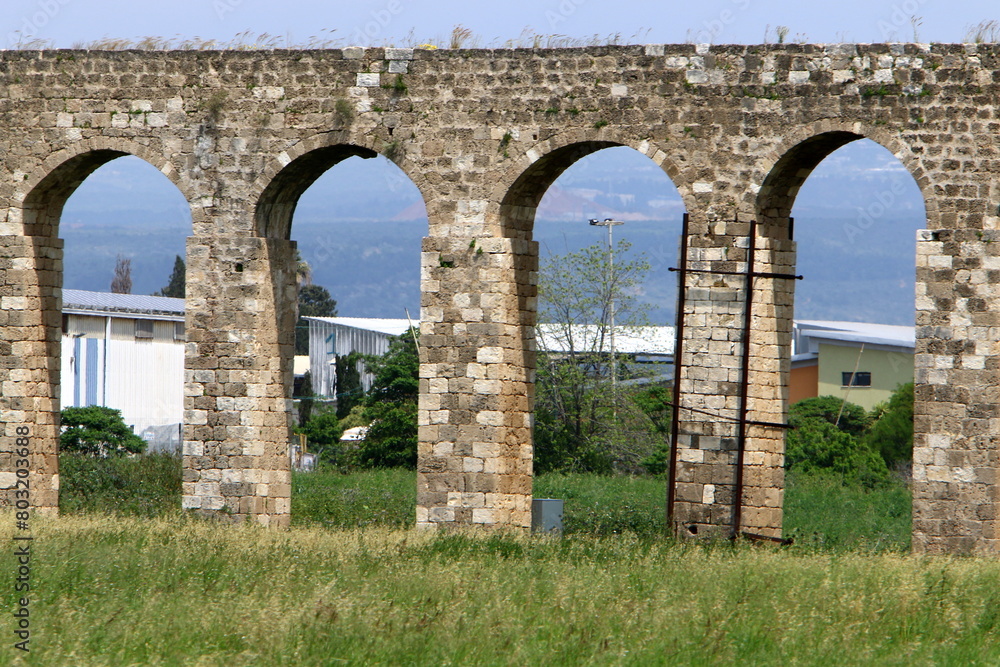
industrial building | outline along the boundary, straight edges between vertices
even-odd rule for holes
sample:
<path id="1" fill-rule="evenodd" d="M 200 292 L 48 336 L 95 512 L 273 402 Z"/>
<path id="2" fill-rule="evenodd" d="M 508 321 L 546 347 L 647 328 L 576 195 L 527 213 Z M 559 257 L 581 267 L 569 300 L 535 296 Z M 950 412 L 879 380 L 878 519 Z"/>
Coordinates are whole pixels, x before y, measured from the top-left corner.
<path id="1" fill-rule="evenodd" d="M 182 439 L 184 380 L 185 306 L 184 299 L 64 289 L 63 294 L 61 388 L 61 407 L 105 406 L 120 410 L 125 423 L 148 442 L 150 451 L 180 450 Z"/>

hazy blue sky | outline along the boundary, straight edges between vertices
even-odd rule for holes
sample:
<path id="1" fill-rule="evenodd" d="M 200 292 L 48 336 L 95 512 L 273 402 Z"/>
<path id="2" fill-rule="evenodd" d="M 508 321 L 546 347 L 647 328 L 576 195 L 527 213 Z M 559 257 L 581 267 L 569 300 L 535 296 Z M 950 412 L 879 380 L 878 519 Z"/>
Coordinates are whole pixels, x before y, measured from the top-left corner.
<path id="1" fill-rule="evenodd" d="M 873 42 L 914 40 L 914 29 L 920 41 L 961 42 L 971 26 L 985 20 L 1000 18 L 1000 5 L 994 0 L 953 1 L 931 0 L 842 0 L 827 2 L 758 0 L 674 1 L 644 2 L 637 0 L 511 0 L 487 3 L 464 0 L 364 0 L 348 2 L 317 0 L 151 0 L 5 0 L 0 35 L 7 49 L 32 39 L 43 39 L 61 48 L 106 37 L 137 38 L 149 36 L 227 40 L 244 31 L 281 36 L 295 44 L 308 43 L 312 37 L 340 39 L 344 44 L 403 43 L 410 31 L 416 40 L 445 43 L 453 25 L 462 24 L 475 32 L 484 44 L 517 37 L 523 30 L 581 38 L 619 33 L 625 43 L 667 42 L 758 43 L 764 41 L 768 26 L 789 26 L 788 40 Z M 910 19 L 917 16 L 916 29 Z"/>

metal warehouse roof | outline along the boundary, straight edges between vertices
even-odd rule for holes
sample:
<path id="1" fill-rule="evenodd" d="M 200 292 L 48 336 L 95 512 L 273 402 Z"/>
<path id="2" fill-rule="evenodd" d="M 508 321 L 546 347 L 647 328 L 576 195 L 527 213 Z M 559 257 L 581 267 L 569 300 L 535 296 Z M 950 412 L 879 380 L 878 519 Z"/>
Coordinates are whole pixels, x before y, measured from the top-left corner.
<path id="1" fill-rule="evenodd" d="M 860 343 L 908 348 L 912 350 L 915 346 L 915 327 L 907 326 L 837 321 L 795 320 L 796 338 L 803 336 L 814 339 L 821 339 L 827 341 L 854 344 Z M 802 353 L 810 350 L 797 350 Z"/>
<path id="2" fill-rule="evenodd" d="M 123 313 L 135 315 L 163 315 L 172 319 L 185 317 L 185 300 L 177 298 L 87 291 L 70 289 L 64 289 L 62 293 L 63 297 L 63 311 L 68 312 L 88 314 L 114 314 Z"/>
<path id="3" fill-rule="evenodd" d="M 410 325 L 407 319 L 339 317 L 316 317 L 310 316 L 303 319 L 328 323 L 397 336 L 404 334 L 409 329 Z M 414 321 L 413 326 L 419 327 L 419 321 Z"/>
<path id="4" fill-rule="evenodd" d="M 673 355 L 675 331 L 673 326 L 615 326 L 615 350 L 621 354 L 638 354 Z M 538 348 L 552 352 L 569 352 L 572 347 L 578 352 L 597 351 L 601 344 L 598 339 L 601 329 L 599 325 L 572 325 L 568 330 L 562 325 L 542 323 L 537 326 Z M 603 342 L 605 351 L 610 351 L 610 338 L 606 337 Z"/>

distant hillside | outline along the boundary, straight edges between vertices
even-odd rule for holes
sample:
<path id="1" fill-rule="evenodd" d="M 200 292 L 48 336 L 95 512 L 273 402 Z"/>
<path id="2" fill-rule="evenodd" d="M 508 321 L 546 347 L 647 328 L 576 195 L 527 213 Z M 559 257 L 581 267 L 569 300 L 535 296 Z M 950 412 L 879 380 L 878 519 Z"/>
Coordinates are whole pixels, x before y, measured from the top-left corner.
<path id="1" fill-rule="evenodd" d="M 794 211 L 800 271 L 807 279 L 797 284 L 797 317 L 913 324 L 915 230 L 926 225 L 921 196 L 913 180 L 892 155 L 872 142 L 856 142 L 834 153 L 817 168 L 800 191 Z M 349 158 L 328 171 L 301 197 L 291 233 L 314 272 L 314 282 L 329 288 L 342 315 L 403 318 L 405 308 L 415 317 L 419 311 L 419 258 L 421 239 L 427 232 L 426 212 L 419 191 L 397 167 L 383 159 Z M 676 294 L 675 274 L 666 269 L 676 265 L 683 204 L 669 178 L 651 161 L 631 149 L 602 150 L 575 163 L 555 182 L 541 202 L 534 231 L 544 256 L 606 241 L 605 231 L 587 225 L 587 219 L 613 217 L 627 222 L 614 233 L 646 254 L 653 268 L 642 295 L 650 304 L 654 324 L 673 323 Z M 62 234 L 66 241 L 65 286 L 79 289 L 108 290 L 117 253 L 133 258 L 134 293 L 151 293 L 166 284 L 176 254 L 182 254 L 191 229 L 188 205 L 162 174 L 137 158 L 121 158 L 96 171 L 69 200 L 63 217 Z"/>

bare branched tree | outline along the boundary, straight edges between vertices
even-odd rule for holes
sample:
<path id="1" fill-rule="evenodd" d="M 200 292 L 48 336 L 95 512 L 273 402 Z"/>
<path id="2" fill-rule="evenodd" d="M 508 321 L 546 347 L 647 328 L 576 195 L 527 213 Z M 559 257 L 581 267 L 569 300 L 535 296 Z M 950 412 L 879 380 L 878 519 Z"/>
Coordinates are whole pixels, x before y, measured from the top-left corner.
<path id="1" fill-rule="evenodd" d="M 130 294 L 132 289 L 131 266 L 131 259 L 118 254 L 114 273 L 114 277 L 111 283 L 111 292 L 118 294 Z"/>

